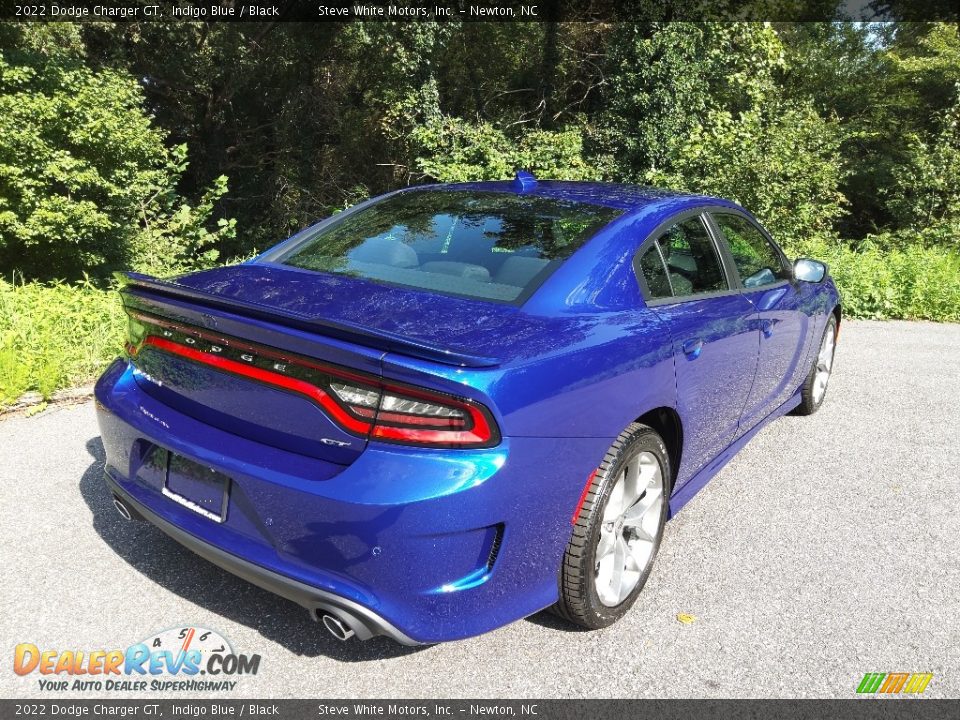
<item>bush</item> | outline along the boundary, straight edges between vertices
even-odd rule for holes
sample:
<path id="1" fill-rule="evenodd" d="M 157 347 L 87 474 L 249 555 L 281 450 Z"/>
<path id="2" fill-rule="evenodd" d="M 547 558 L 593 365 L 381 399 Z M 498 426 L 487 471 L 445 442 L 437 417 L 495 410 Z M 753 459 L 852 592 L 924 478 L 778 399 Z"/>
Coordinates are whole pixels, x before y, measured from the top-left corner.
<path id="1" fill-rule="evenodd" d="M 608 179 L 643 183 L 729 198 L 752 210 L 774 235 L 805 237 L 829 232 L 842 212 L 840 130 L 836 123 L 819 115 L 810 100 L 785 98 L 777 79 L 784 66 L 784 45 L 769 23 L 675 23 L 647 26 L 619 25 L 614 32 L 609 54 L 608 102 L 601 116 L 594 144 Z"/>
<path id="2" fill-rule="evenodd" d="M 918 239 L 904 247 L 885 248 L 886 243 L 880 238 L 865 242 L 855 249 L 841 242 L 813 241 L 800 246 L 799 254 L 821 259 L 830 265 L 831 272 L 841 292 L 844 312 L 848 317 L 875 319 L 916 319 L 960 322 L 960 252 L 947 248 L 930 246 Z"/>
<path id="3" fill-rule="evenodd" d="M 207 227 L 214 211 L 215 204 L 227 191 L 227 177 L 220 176 L 193 207 L 173 193 L 167 193 L 166 197 L 158 198 L 158 203 L 143 213 L 143 226 L 129 243 L 130 266 L 138 271 L 159 276 L 168 276 L 211 267 L 217 264 L 220 254 L 215 246 L 222 240 L 235 237 L 236 220 L 219 218 L 214 231 Z M 182 148 L 175 148 L 177 156 L 183 157 Z M 180 169 L 186 166 L 183 161 Z"/>
<path id="4" fill-rule="evenodd" d="M 429 178 L 441 182 L 461 182 L 483 180 L 499 180 L 512 177 L 517 169 L 528 169 L 541 178 L 560 178 L 566 180 L 599 179 L 600 173 L 583 158 L 582 132 L 574 127 L 553 131 L 540 129 L 524 132 L 515 139 L 488 123 L 471 123 L 457 118 L 445 116 L 433 119 L 414 130 L 411 136 L 420 154 L 415 163 L 416 169 Z"/>
<path id="5" fill-rule="evenodd" d="M 736 117 L 726 112 L 710 113 L 704 125 L 696 128 L 680 143 L 669 169 L 649 171 L 646 180 L 654 185 L 723 197 L 739 203 L 754 213 L 775 237 L 800 237 L 830 232 L 841 211 L 842 196 L 837 189 L 841 175 L 837 151 L 839 140 L 835 127 L 823 120 L 808 107 L 771 104 L 758 111 L 745 112 Z"/>
<path id="6" fill-rule="evenodd" d="M 201 264 L 215 260 L 214 243 L 233 234 L 233 222 L 223 221 L 211 232 L 206 229 L 216 202 L 226 191 L 226 180 L 220 177 L 195 208 L 175 190 L 186 167 L 185 148 L 166 146 L 167 134 L 155 126 L 144 108 L 144 96 L 137 79 L 128 73 L 109 69 L 92 70 L 84 61 L 79 26 L 67 24 L 0 25 L 0 271 L 17 271 L 30 279 L 79 279 L 87 274 L 104 279 L 114 270 L 132 266 L 161 272 L 178 270 L 184 263 Z"/>
<path id="7" fill-rule="evenodd" d="M 94 378 L 121 349 L 126 319 L 120 309 L 118 294 L 98 289 L 86 280 L 78 285 L 29 283 L 13 284 L 0 278 L 0 406 L 11 403 L 25 392 L 33 390 L 48 398 L 56 390 L 81 384 Z"/>

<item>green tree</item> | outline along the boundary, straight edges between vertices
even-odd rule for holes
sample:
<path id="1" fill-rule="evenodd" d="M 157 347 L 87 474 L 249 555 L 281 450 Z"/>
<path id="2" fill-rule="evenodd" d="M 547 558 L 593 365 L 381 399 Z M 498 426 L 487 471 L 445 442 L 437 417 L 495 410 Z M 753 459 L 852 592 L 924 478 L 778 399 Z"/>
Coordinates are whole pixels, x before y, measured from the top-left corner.
<path id="1" fill-rule="evenodd" d="M 153 126 L 143 107 L 143 96 L 135 80 L 126 73 L 107 69 L 95 72 L 85 64 L 78 26 L 69 24 L 0 25 L 0 30 L 0 185 L 0 267 L 6 273 L 15 270 L 30 278 L 80 278 L 85 273 L 103 277 L 116 268 L 138 264 L 141 254 L 163 238 L 163 247 L 151 252 L 174 259 L 171 265 L 215 259 L 208 251 L 218 235 L 231 232 L 233 225 L 226 221 L 211 233 L 205 229 L 216 198 L 227 190 L 222 180 L 196 209 L 177 194 L 176 183 L 186 164 L 183 148 L 167 148 L 163 131 Z M 163 269 L 163 262 L 153 262 L 153 269 Z"/>
<path id="2" fill-rule="evenodd" d="M 850 212 L 837 225 L 840 234 L 855 241 L 880 232 L 906 240 L 900 229 L 909 229 L 915 238 L 920 227 L 956 215 L 956 107 L 960 77 L 960 41 L 955 23 L 902 23 L 868 24 L 837 23 L 783 25 L 778 28 L 787 50 L 787 69 L 783 96 L 802 102 L 812 102 L 821 114 L 836 116 L 841 135 L 840 154 L 844 169 L 841 189 L 849 201 Z M 930 232 L 940 238 L 948 238 L 952 232 L 942 229 Z"/>
<path id="3" fill-rule="evenodd" d="M 483 153 L 462 146 L 469 136 L 481 141 L 492 128 L 500 144 L 549 128 L 560 133 L 544 151 L 542 162 L 533 146 L 511 149 L 508 170 L 495 176 L 508 178 L 519 163 L 570 169 L 579 177 L 585 174 L 565 161 L 595 106 L 603 80 L 603 42 L 611 26 L 581 23 L 555 24 L 551 30 L 537 23 L 326 23 L 319 25 L 288 23 L 173 23 L 84 24 L 83 38 L 93 62 L 144 78 L 142 86 L 157 124 L 169 131 L 172 142 L 187 144 L 191 161 L 183 176 L 182 191 L 194 198 L 220 173 L 231 177 L 231 193 L 217 204 L 239 219 L 237 241 L 219 245 L 223 255 L 242 253 L 272 243 L 340 207 L 370 195 L 433 177 L 449 177 L 438 166 L 461 161 L 446 155 L 456 146 L 466 152 Z M 430 135 L 449 123 L 456 126 L 455 137 L 439 139 Z"/>
<path id="4" fill-rule="evenodd" d="M 921 234 L 926 242 L 960 249 L 960 116 L 960 31 L 955 24 L 936 23 L 919 26 L 909 25 L 888 52 L 895 70 L 892 78 L 900 85 L 898 97 L 907 110 L 912 110 L 912 122 L 905 123 L 898 139 L 903 161 L 892 168 L 890 186 L 879 191 L 893 220 L 892 228 L 896 237 L 898 229 Z"/>
<path id="5" fill-rule="evenodd" d="M 772 25 L 756 23 L 670 23 L 620 27 L 611 41 L 609 56 L 610 78 L 609 96 L 596 138 L 601 164 L 609 177 L 729 197 L 752 209 L 779 238 L 789 243 L 812 234 L 829 232 L 842 210 L 843 197 L 837 188 L 842 174 L 838 155 L 839 135 L 834 123 L 820 115 L 809 101 L 783 99 L 780 82 L 787 63 L 783 44 Z"/>

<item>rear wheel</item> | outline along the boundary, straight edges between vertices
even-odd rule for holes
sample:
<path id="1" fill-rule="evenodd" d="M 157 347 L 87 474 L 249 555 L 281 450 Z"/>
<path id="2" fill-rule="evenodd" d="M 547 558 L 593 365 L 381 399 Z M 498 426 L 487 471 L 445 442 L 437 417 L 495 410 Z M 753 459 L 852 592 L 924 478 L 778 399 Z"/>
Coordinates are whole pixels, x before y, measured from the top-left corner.
<path id="1" fill-rule="evenodd" d="M 794 412 L 799 415 L 810 415 L 817 411 L 823 403 L 832 371 L 835 352 L 837 325 L 836 318 L 832 313 L 828 320 L 817 355 L 813 362 L 807 377 L 801 390 L 801 402 Z"/>
<path id="2" fill-rule="evenodd" d="M 670 472 L 668 453 L 661 438 L 649 427 L 634 423 L 624 431 L 610 449 L 594 476 L 577 518 L 564 556 L 560 579 L 560 600 L 552 609 L 555 613 L 580 626 L 593 629 L 609 626 L 625 614 L 635 601 L 650 574 L 666 522 Z"/>

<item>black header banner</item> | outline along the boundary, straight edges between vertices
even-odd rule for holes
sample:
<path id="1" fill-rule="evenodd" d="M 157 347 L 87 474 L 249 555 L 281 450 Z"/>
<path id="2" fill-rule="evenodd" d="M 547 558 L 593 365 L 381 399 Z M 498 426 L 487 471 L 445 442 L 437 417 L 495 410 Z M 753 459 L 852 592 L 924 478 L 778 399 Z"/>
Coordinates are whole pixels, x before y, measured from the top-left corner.
<path id="1" fill-rule="evenodd" d="M 958 4 L 950 0 L 676 0 L 397 0 L 390 2 L 379 0 L 148 0 L 0 0 L 0 19 L 30 22 L 70 21 L 129 22 L 159 21 L 212 22 L 278 21 L 285 22 L 538 22 L 571 21 L 616 22 L 685 21 L 879 21 L 902 20 L 926 21 L 958 19 Z"/>

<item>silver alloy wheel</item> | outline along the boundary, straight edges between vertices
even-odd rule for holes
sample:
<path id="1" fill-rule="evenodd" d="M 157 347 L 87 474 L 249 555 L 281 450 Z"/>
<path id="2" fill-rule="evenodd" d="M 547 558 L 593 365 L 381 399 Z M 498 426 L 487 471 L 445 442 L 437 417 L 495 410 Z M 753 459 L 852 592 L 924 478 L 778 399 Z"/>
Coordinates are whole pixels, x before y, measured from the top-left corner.
<path id="1" fill-rule="evenodd" d="M 816 372 L 813 387 L 813 400 L 818 406 L 823 398 L 829 381 L 834 358 L 835 340 L 835 325 L 829 324 L 823 339 L 817 359 Z"/>
<path id="2" fill-rule="evenodd" d="M 595 587 L 602 605 L 613 607 L 623 602 L 638 584 L 652 558 L 660 527 L 664 485 L 661 467 L 657 457 L 649 452 L 642 452 L 626 462 L 610 494 L 604 509 L 600 534 L 595 554 Z"/>

